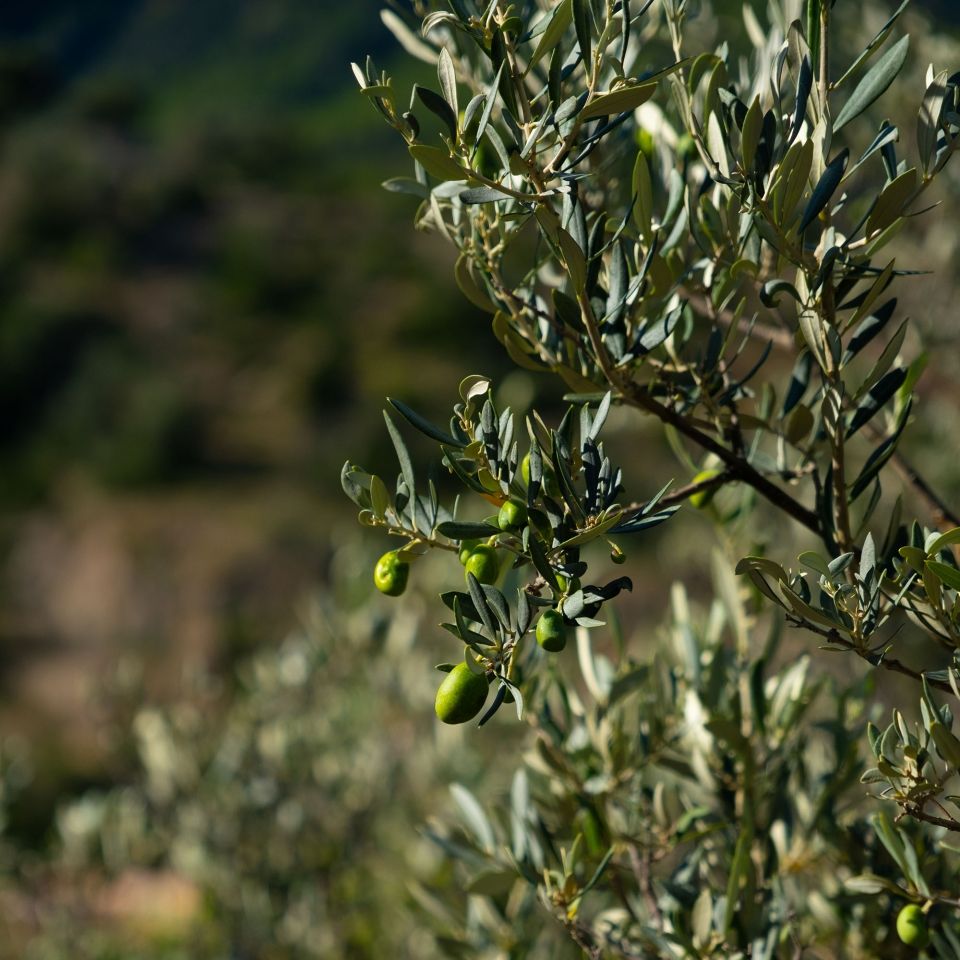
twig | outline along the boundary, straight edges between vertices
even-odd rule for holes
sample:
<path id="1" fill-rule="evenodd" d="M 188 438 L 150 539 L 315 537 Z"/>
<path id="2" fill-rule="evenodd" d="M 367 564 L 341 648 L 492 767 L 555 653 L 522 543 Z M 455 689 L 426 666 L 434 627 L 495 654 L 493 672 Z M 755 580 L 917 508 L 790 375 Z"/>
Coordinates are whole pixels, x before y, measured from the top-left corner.
<path id="1" fill-rule="evenodd" d="M 913 806 L 904 806 L 904 814 L 925 822 L 942 827 L 953 832 L 960 832 L 960 822 L 928 814 L 919 807 Z"/>
<path id="2" fill-rule="evenodd" d="M 890 460 L 891 465 L 905 483 L 914 489 L 926 505 L 936 525 L 941 529 L 949 527 L 960 527 L 960 512 L 952 509 L 899 450 L 895 450 Z M 769 341 L 778 349 L 792 351 L 796 346 L 794 335 L 788 330 L 767 325 L 755 324 L 752 333 Z M 749 321 L 744 318 L 738 318 L 729 310 L 716 311 L 715 319 L 726 326 L 736 325 L 739 332 L 750 333 Z M 681 294 L 695 310 L 706 315 L 710 310 L 706 299 L 688 290 L 680 290 Z M 864 431 L 875 440 L 883 439 L 883 434 L 875 425 L 869 423 L 864 426 Z"/>
<path id="3" fill-rule="evenodd" d="M 689 422 L 683 415 L 647 394 L 635 383 L 625 380 L 613 363 L 603 343 L 589 298 L 581 291 L 577 299 L 595 358 L 604 376 L 627 403 L 651 413 L 722 460 L 733 477 L 747 484 L 802 525 L 819 536 L 821 532 L 817 515 L 764 476 L 745 460 Z"/>
<path id="4" fill-rule="evenodd" d="M 788 615 L 788 621 L 796 626 L 800 626 L 827 639 L 830 643 L 852 651 L 875 667 L 880 667 L 909 677 L 917 682 L 921 682 L 925 679 L 930 686 L 955 696 L 952 686 L 948 681 L 939 680 L 912 669 L 899 660 L 881 655 L 872 654 L 867 650 L 857 647 L 854 643 L 834 629 L 823 628 L 804 620 L 798 620 Z"/>
<path id="5" fill-rule="evenodd" d="M 952 510 L 915 468 L 898 450 L 891 459 L 891 464 L 903 480 L 915 489 L 926 505 L 938 527 L 960 527 L 960 513 Z M 882 434 L 873 424 L 868 424 L 866 428 L 874 439 L 882 439 Z"/>
<path id="6" fill-rule="evenodd" d="M 629 843 L 627 846 L 632 868 L 645 903 L 659 931 L 663 929 L 663 918 L 651 887 L 649 855 L 645 854 L 641 859 L 635 843 Z"/>
<path id="7" fill-rule="evenodd" d="M 735 453 L 687 421 L 683 415 L 643 392 L 633 383 L 626 385 L 624 398 L 628 403 L 654 414 L 662 421 L 672 426 L 679 432 L 721 459 L 732 477 L 749 485 L 768 500 L 807 529 L 820 537 L 821 533 L 818 516 L 784 490 L 769 480 L 745 460 L 740 459 Z"/>

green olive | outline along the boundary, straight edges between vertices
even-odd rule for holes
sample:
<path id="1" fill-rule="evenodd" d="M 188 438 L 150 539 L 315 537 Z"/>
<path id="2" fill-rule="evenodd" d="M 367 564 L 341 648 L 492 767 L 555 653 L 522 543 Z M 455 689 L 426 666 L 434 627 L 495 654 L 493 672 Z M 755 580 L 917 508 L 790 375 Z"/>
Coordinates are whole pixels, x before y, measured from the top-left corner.
<path id="1" fill-rule="evenodd" d="M 523 526 L 527 518 L 527 510 L 524 505 L 516 501 L 508 500 L 501 507 L 498 516 L 498 526 L 505 531 L 513 530 Z"/>
<path id="2" fill-rule="evenodd" d="M 717 487 L 707 489 L 698 491 L 690 495 L 689 500 L 692 506 L 698 509 L 702 509 L 709 504 L 716 492 Z M 720 475 L 721 471 L 717 469 L 709 469 L 698 472 L 691 482 L 697 484 Z"/>
<path id="3" fill-rule="evenodd" d="M 567 628 L 562 614 L 556 609 L 549 609 L 541 615 L 536 628 L 536 641 L 545 650 L 549 652 L 558 652 L 564 649 L 567 641 Z"/>
<path id="4" fill-rule="evenodd" d="M 401 595 L 405 590 L 407 585 L 409 572 L 409 564 L 400 557 L 397 551 L 390 551 L 382 556 L 377 562 L 374 571 L 374 582 L 377 589 L 386 595 L 394 597 Z"/>
<path id="5" fill-rule="evenodd" d="M 495 548 L 486 544 L 480 544 L 469 556 L 465 564 L 465 573 L 472 573 L 480 583 L 489 584 L 494 584 L 498 578 L 499 570 L 499 560 Z"/>
<path id="6" fill-rule="evenodd" d="M 551 497 L 556 498 L 560 496 L 560 490 L 559 485 L 551 468 L 548 461 L 544 458 L 542 462 L 542 468 L 541 489 Z M 529 486 L 530 482 L 530 453 L 525 455 L 520 464 L 520 472 L 523 483 Z"/>
<path id="7" fill-rule="evenodd" d="M 926 917 L 921 908 L 915 904 L 907 904 L 899 913 L 896 922 L 897 934 L 903 943 L 918 949 L 924 949 L 929 944 L 929 932 Z"/>
<path id="8" fill-rule="evenodd" d="M 465 565 L 469 557 L 483 541 L 477 539 L 469 539 L 461 541 L 459 551 L 459 559 L 461 564 Z"/>
<path id="9" fill-rule="evenodd" d="M 523 458 L 520 464 L 520 471 L 522 479 L 525 484 L 529 485 L 530 481 L 530 455 L 528 452 Z"/>
<path id="10" fill-rule="evenodd" d="M 653 135 L 650 131 L 642 127 L 638 127 L 635 134 L 636 142 L 641 151 L 648 159 L 652 159 L 654 154 L 655 146 Z"/>
<path id="11" fill-rule="evenodd" d="M 489 684 L 485 676 L 473 673 L 466 663 L 460 662 L 448 673 L 437 690 L 435 705 L 436 716 L 444 723 L 455 724 L 467 722 L 478 714 L 485 702 L 488 692 Z"/>
<path id="12" fill-rule="evenodd" d="M 574 593 L 580 589 L 581 585 L 581 581 L 577 577 L 569 578 L 565 575 L 559 572 L 555 571 L 555 578 L 559 587 L 559 595 L 564 596 Z"/>

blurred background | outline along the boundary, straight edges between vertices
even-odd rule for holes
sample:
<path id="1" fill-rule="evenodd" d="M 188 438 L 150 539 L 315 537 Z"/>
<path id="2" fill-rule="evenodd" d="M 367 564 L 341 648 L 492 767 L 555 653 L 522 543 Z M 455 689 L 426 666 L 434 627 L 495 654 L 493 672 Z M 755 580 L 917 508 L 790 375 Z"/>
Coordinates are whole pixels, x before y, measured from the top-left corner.
<path id="1" fill-rule="evenodd" d="M 497 784 L 483 746 L 434 726 L 428 711 L 435 682 L 422 646 L 438 645 L 435 610 L 416 592 L 398 608 L 370 595 L 370 568 L 385 544 L 359 533 L 338 481 L 344 458 L 390 474 L 394 465 L 379 411 L 387 393 L 442 419 L 465 373 L 486 372 L 518 407 L 557 403 L 556 385 L 514 372 L 489 331 L 489 320 L 463 299 L 452 282 L 452 254 L 437 238 L 413 231 L 414 200 L 378 188 L 408 166 L 402 143 L 358 94 L 348 63 L 371 53 L 403 92 L 433 71 L 401 57 L 372 0 L 333 5 L 295 0 L 61 0 L 7 0 L 0 8 L 0 878 L 0 957 L 304 957 L 445 955 L 412 914 L 411 902 L 444 879 L 442 854 L 419 834 L 429 813 L 450 805 L 443 785 L 455 778 Z M 938 274 L 903 298 L 931 355 L 911 451 L 943 493 L 958 501 L 958 465 L 929 448 L 944 430 L 957 437 L 956 349 L 958 284 L 956 221 L 937 211 L 899 245 Z M 684 567 L 702 588 L 709 576 L 708 523 L 694 515 L 643 543 L 629 570 L 638 586 L 624 614 L 639 634 L 662 618 L 663 577 Z M 919 103 L 927 61 L 958 68 L 955 4 L 930 0 L 905 20 L 914 36 L 908 114 Z M 643 452 L 643 474 L 631 496 L 649 495 L 679 469 L 653 426 L 623 419 L 611 424 L 627 461 Z M 888 9 L 840 2 L 854 53 L 879 28 Z M 426 561 L 424 595 L 445 575 Z M 737 25 L 740 5 L 721 2 L 719 10 Z M 704 14 L 703 35 L 717 38 L 718 21 Z M 515 735 L 509 723 L 498 723 L 498 747 Z"/>

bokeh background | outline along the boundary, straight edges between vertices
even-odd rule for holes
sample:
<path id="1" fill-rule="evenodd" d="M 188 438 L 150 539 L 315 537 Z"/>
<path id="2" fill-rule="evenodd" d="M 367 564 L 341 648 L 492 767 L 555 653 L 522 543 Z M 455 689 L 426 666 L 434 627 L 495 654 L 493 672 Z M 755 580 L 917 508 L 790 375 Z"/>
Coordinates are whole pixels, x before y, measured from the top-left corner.
<path id="1" fill-rule="evenodd" d="M 427 664 L 437 616 L 417 590 L 400 607 L 370 596 L 369 571 L 383 544 L 358 532 L 338 478 L 345 457 L 389 474 L 393 463 L 379 411 L 389 393 L 440 419 L 464 374 L 484 371 L 516 405 L 557 405 L 556 385 L 512 371 L 481 314 L 457 292 L 442 242 L 412 229 L 413 200 L 379 190 L 379 182 L 407 169 L 404 147 L 357 92 L 348 64 L 371 53 L 402 91 L 432 71 L 401 57 L 372 0 L 335 4 L 290 0 L 5 0 L 0 18 L 0 957 L 304 957 L 445 955 L 416 918 L 416 903 L 447 880 L 442 852 L 424 836 L 428 815 L 451 807 L 443 785 L 454 778 L 498 788 L 486 751 L 516 737 L 507 723 L 484 745 L 435 728 L 428 715 L 434 681 Z M 957 238 L 956 219 L 936 211 L 900 240 L 900 252 L 938 271 L 903 297 L 921 332 L 909 346 L 931 352 L 910 452 L 944 493 L 960 500 L 957 458 L 942 457 L 942 437 L 958 437 Z M 663 616 L 664 578 L 682 569 L 696 590 L 709 580 L 708 524 L 694 515 L 645 543 L 630 564 L 637 587 L 624 615 L 640 635 Z M 927 60 L 958 68 L 955 3 L 929 0 L 905 20 L 915 37 L 904 116 L 919 102 Z M 643 470 L 633 496 L 647 495 L 681 470 L 652 426 L 622 419 L 611 424 L 622 455 Z M 878 29 L 888 8 L 840 2 L 852 52 Z M 427 561 L 420 585 L 425 596 L 444 573 Z M 704 16 L 703 36 L 719 36 L 717 20 Z M 719 3 L 735 29 L 739 4 Z M 956 170 L 936 199 L 957 191 Z"/>

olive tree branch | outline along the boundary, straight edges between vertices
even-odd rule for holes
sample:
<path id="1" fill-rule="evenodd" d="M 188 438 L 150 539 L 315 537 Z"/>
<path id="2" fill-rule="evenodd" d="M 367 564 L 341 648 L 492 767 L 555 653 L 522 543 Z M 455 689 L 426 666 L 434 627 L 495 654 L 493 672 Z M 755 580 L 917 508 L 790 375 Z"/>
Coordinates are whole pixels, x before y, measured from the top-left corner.
<path id="1" fill-rule="evenodd" d="M 722 460 L 732 477 L 747 484 L 806 528 L 820 537 L 821 532 L 818 516 L 781 488 L 766 478 L 745 459 L 689 422 L 682 414 L 651 396 L 632 380 L 627 380 L 613 363 L 602 340 L 592 306 L 585 292 L 581 291 L 577 298 L 594 357 L 604 376 L 623 401 L 652 414 Z"/>
<path id="2" fill-rule="evenodd" d="M 953 832 L 960 832 L 960 822 L 926 813 L 921 807 L 914 805 L 904 805 L 902 816 L 909 816 L 933 825 L 939 826 Z"/>
<path id="3" fill-rule="evenodd" d="M 899 660 L 879 654 L 875 654 L 864 648 L 858 646 L 835 629 L 821 627 L 806 620 L 799 619 L 788 614 L 787 620 L 795 626 L 802 627 L 828 640 L 831 644 L 854 652 L 871 665 L 907 676 L 917 682 L 921 682 L 925 679 L 930 686 L 955 696 L 953 689 L 949 682 L 933 678 L 911 668 Z"/>
<path id="4" fill-rule="evenodd" d="M 646 393 L 638 384 L 631 382 L 624 386 L 622 398 L 628 403 L 655 415 L 663 422 L 673 427 L 680 433 L 715 455 L 723 462 L 732 478 L 748 484 L 765 498 L 814 534 L 821 536 L 820 524 L 817 515 L 784 490 L 769 480 L 746 460 L 689 422 L 682 414 Z"/>
<path id="5" fill-rule="evenodd" d="M 960 511 L 955 510 L 933 489 L 931 485 L 899 450 L 895 450 L 889 462 L 904 482 L 915 491 L 925 505 L 938 528 L 960 527 Z M 751 332 L 749 321 L 744 317 L 737 318 L 729 309 L 716 310 L 716 320 L 728 327 L 735 324 L 740 331 L 771 341 L 776 349 L 792 351 L 796 345 L 793 333 L 786 329 L 774 327 L 769 324 L 755 324 Z M 692 291 L 681 288 L 679 292 L 696 311 L 708 316 L 709 310 L 706 298 Z M 883 440 L 883 433 L 874 425 L 868 422 L 863 429 L 873 440 Z"/>

